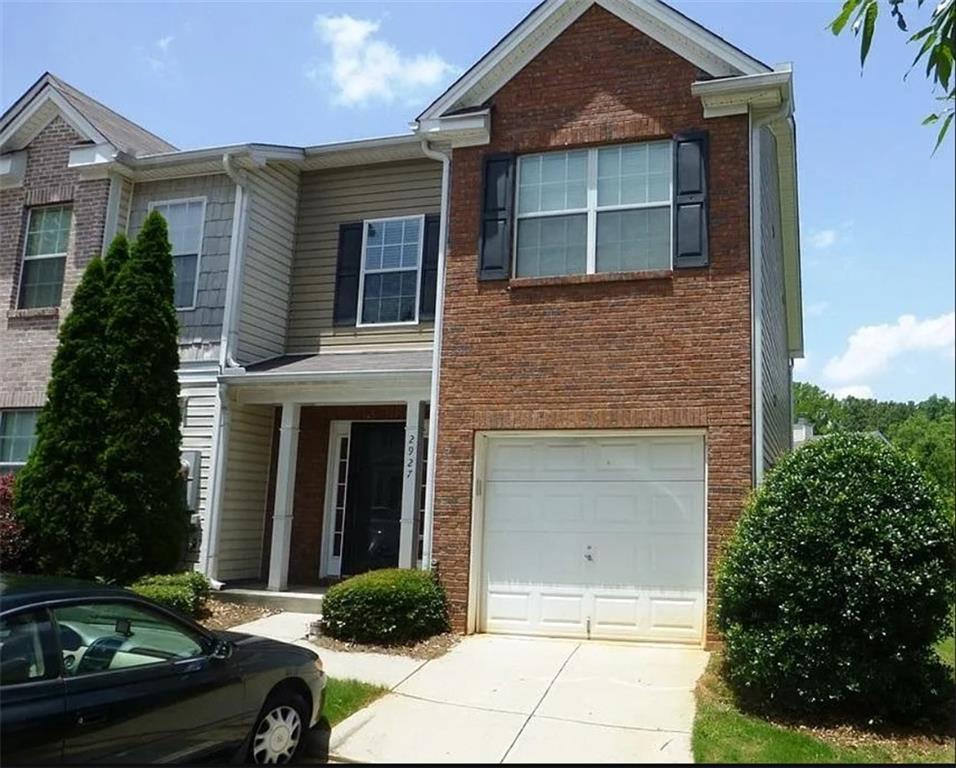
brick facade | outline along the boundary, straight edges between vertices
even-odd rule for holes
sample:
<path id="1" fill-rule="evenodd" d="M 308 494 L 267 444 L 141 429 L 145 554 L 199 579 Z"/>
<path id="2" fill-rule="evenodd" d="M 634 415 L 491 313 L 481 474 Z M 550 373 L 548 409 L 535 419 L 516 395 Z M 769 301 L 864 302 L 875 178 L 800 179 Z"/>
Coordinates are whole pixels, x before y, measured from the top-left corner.
<path id="1" fill-rule="evenodd" d="M 319 582 L 319 567 L 324 517 L 330 422 L 338 420 L 365 421 L 405 421 L 406 407 L 402 405 L 376 405 L 372 406 L 339 406 L 303 407 L 301 411 L 293 511 L 293 522 L 289 566 L 289 585 L 313 585 Z M 268 571 L 275 492 L 274 481 L 276 468 L 278 431 L 274 435 L 266 513 L 263 555 L 263 578 L 267 577 Z M 277 411 L 276 424 L 280 417 Z"/>
<path id="2" fill-rule="evenodd" d="M 479 430 L 706 428 L 708 468 L 708 554 L 711 563 L 735 521 L 752 482 L 748 117 L 742 116 L 704 120 L 700 101 L 691 95 L 690 86 L 699 76 L 694 66 L 599 6 L 593 6 L 492 97 L 491 145 L 453 151 L 441 380 L 433 555 L 449 595 L 455 629 L 464 630 L 468 594 L 474 434 Z M 534 151 L 665 138 L 694 128 L 710 131 L 710 267 L 613 281 L 596 277 L 535 281 L 478 282 L 476 275 L 482 160 L 485 153 Z"/>
<path id="3" fill-rule="evenodd" d="M 62 118 L 56 117 L 38 134 L 27 148 L 27 161 L 24 182 L 22 187 L 0 191 L 0 338 L 0 408 L 23 407 L 38 407 L 44 402 L 50 367 L 56 348 L 59 323 L 68 312 L 72 295 L 88 262 L 101 252 L 109 186 L 109 180 L 81 180 L 78 174 L 67 167 L 70 148 L 82 140 Z M 62 298 L 59 308 L 17 310 L 18 292 L 28 208 L 33 206 L 67 202 L 72 205 L 72 225 L 69 249 L 65 266 Z"/>

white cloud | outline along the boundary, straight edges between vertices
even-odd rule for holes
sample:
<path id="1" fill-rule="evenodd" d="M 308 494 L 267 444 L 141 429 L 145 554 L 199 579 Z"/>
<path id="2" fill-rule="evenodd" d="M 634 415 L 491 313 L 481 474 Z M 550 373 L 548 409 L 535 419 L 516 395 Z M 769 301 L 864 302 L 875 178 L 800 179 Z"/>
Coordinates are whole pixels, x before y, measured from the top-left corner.
<path id="1" fill-rule="evenodd" d="M 166 74 L 174 65 L 175 63 L 171 55 L 170 47 L 175 38 L 172 34 L 161 37 L 154 41 L 153 45 L 147 49 L 139 48 L 144 60 L 155 74 L 160 75 Z"/>
<path id="2" fill-rule="evenodd" d="M 315 18 L 314 29 L 320 41 L 331 49 L 330 58 L 307 68 L 305 76 L 317 83 L 331 82 L 334 102 L 348 106 L 361 106 L 373 101 L 393 102 L 397 99 L 412 100 L 441 85 L 458 70 L 435 53 L 405 55 L 391 44 L 377 37 L 382 22 L 355 18 L 349 15 L 331 16 L 320 15 Z"/>
<path id="3" fill-rule="evenodd" d="M 811 317 L 818 317 L 823 315 L 829 307 L 829 302 L 821 301 L 806 305 L 805 312 L 806 316 Z"/>
<path id="4" fill-rule="evenodd" d="M 156 43 L 157 47 L 165 54 L 168 53 L 169 46 L 173 42 L 174 38 L 171 34 L 160 38 Z"/>
<path id="5" fill-rule="evenodd" d="M 830 391 L 836 398 L 841 400 L 847 397 L 854 397 L 860 399 L 874 399 L 874 393 L 870 386 L 861 384 L 832 388 Z"/>
<path id="6" fill-rule="evenodd" d="M 859 328 L 849 337 L 845 351 L 840 355 L 830 359 L 824 369 L 825 376 L 834 382 L 841 383 L 856 381 L 885 370 L 891 361 L 905 353 L 919 351 L 939 351 L 951 358 L 956 357 L 956 311 L 933 318 L 918 320 L 914 315 L 903 315 L 893 324 L 866 326 Z"/>
<path id="7" fill-rule="evenodd" d="M 814 248 L 823 249 L 827 248 L 835 244 L 839 238 L 839 233 L 834 229 L 824 229 L 811 232 L 810 237 L 810 243 Z"/>
<path id="8" fill-rule="evenodd" d="M 793 370 L 793 375 L 805 375 L 809 369 L 810 365 L 810 354 L 805 352 L 804 357 L 794 359 Z"/>

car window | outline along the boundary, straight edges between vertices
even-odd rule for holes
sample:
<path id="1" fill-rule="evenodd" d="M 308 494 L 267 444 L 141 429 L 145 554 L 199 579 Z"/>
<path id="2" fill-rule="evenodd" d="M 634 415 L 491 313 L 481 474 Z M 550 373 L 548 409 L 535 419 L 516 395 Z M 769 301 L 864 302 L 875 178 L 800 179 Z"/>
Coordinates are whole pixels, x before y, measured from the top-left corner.
<path id="1" fill-rule="evenodd" d="M 53 635 L 50 621 L 46 611 L 29 611 L 0 618 L 0 685 L 4 686 L 53 678 L 57 676 L 59 671 L 53 646 Z"/>
<path id="2" fill-rule="evenodd" d="M 159 613 L 133 603 L 121 602 L 96 602 L 59 607 L 53 610 L 59 633 L 65 673 L 68 677 L 156 664 L 195 657 L 204 654 L 203 639 Z"/>

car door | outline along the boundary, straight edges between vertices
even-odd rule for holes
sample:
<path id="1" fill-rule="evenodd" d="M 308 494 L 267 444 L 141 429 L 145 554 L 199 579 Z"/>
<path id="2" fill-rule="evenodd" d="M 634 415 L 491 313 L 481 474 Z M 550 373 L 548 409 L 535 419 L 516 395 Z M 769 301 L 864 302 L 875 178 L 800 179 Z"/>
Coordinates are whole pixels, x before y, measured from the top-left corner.
<path id="1" fill-rule="evenodd" d="M 61 676 L 51 621 L 46 609 L 28 609 L 0 616 L 0 763 L 6 765 L 36 763 L 57 763 L 61 758 L 65 725 L 65 707 L 64 684 Z"/>
<path id="2" fill-rule="evenodd" d="M 68 726 L 64 747 L 64 762 L 131 763 L 183 761 L 236 744 L 245 737 L 241 724 L 244 689 L 239 671 L 231 659 L 213 657 L 209 638 L 175 617 L 136 600 L 113 599 L 75 603 L 52 607 L 62 647 Z"/>

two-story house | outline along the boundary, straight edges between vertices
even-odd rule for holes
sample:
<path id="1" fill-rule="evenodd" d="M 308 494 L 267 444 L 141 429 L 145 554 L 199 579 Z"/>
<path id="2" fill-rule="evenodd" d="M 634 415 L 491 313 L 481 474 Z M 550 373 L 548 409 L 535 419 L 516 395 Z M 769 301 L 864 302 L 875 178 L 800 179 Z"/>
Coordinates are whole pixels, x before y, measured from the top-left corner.
<path id="1" fill-rule="evenodd" d="M 146 211 L 158 206 L 170 222 L 181 299 L 183 335 L 184 446 L 201 449 L 202 569 L 220 584 L 263 583 L 278 591 L 388 566 L 435 568 L 448 591 L 456 630 L 702 643 L 707 637 L 715 560 L 751 488 L 790 443 L 790 361 L 803 353 L 792 76 L 789 67 L 770 68 L 657 0 L 545 0 L 420 115 L 409 135 L 310 147 L 256 144 L 191 151 L 102 149 L 99 139 L 86 140 L 84 173 L 117 177 L 116 228 L 134 232 Z M 4 247 L 3 275 L 25 263 L 22 224 L 16 251 Z M 17 175 L 7 146 L 7 116 L 0 125 L 2 179 Z"/>

